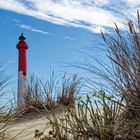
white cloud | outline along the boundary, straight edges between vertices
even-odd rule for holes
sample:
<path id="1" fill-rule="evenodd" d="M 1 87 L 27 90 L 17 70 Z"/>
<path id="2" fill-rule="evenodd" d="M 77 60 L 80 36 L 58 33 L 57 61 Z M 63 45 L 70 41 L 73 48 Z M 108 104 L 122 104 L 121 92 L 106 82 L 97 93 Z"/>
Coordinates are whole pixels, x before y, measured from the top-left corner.
<path id="1" fill-rule="evenodd" d="M 64 36 L 64 38 L 71 41 L 75 40 L 75 38 L 68 36 Z"/>
<path id="2" fill-rule="evenodd" d="M 98 6 L 103 6 L 108 4 L 112 1 L 110 0 L 95 0 L 95 4 Z M 90 0 L 92 1 L 94 0 Z"/>
<path id="3" fill-rule="evenodd" d="M 28 25 L 23 24 L 19 23 L 21 24 L 14 24 L 17 26 L 26 30 L 29 30 L 30 31 L 39 33 L 47 35 L 49 34 L 51 34 L 47 32 L 36 28 Z"/>
<path id="4" fill-rule="evenodd" d="M 126 0 L 128 3 L 133 4 L 139 4 L 140 2 L 139 0 Z"/>
<path id="5" fill-rule="evenodd" d="M 134 14 L 130 11 L 136 11 L 137 8 L 139 8 L 140 2 L 139 0 L 118 0 L 117 2 L 114 0 L 0 0 L 0 8 L 8 10 L 22 14 L 34 17 L 43 20 L 56 24 L 68 26 L 72 26 L 77 28 L 81 28 L 85 29 L 98 33 L 100 29 L 103 29 L 110 28 L 114 27 L 114 21 L 121 27 L 119 28 L 124 28 L 124 20 L 125 16 L 133 15 Z"/>
<path id="6" fill-rule="evenodd" d="M 20 20 L 16 19 L 13 19 L 11 20 L 17 23 L 20 23 Z"/>
<path id="7" fill-rule="evenodd" d="M 103 27 L 94 27 L 92 30 L 92 32 L 101 33 L 101 31 L 104 32 L 108 32 L 106 31 L 105 30 Z"/>

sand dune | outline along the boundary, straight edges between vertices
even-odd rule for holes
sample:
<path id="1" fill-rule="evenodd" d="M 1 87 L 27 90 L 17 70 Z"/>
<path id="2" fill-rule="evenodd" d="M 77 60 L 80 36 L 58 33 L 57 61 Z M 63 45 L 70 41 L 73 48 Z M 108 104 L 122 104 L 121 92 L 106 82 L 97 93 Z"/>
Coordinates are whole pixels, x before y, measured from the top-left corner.
<path id="1" fill-rule="evenodd" d="M 46 125 L 47 123 L 47 119 L 43 116 L 38 115 L 40 116 L 37 119 L 36 117 L 32 119 L 27 118 L 29 117 L 22 118 L 22 119 L 9 124 L 6 132 L 6 137 L 7 135 L 9 139 L 12 140 L 29 140 L 33 139 L 31 140 L 35 139 L 34 136 L 34 131 L 37 129 L 41 131 L 45 131 L 47 133 L 48 130 L 49 132 L 49 127 L 48 129 Z"/>
<path id="2" fill-rule="evenodd" d="M 48 115 L 50 116 L 52 114 L 48 113 L 47 114 L 41 113 L 37 113 L 39 112 L 35 113 L 29 115 L 23 116 L 20 118 L 19 118 L 14 121 L 9 123 L 5 132 L 7 138 L 5 139 L 8 140 L 38 140 L 34 138 L 34 136 L 35 130 L 39 130 L 43 132 L 44 132 L 45 135 L 49 133 L 48 132 L 52 129 L 50 129 L 49 125 L 47 125 L 48 120 L 47 119 L 45 116 Z M 64 112 L 66 112 L 66 110 L 63 106 L 63 108 L 59 108 L 54 112 L 58 115 L 56 116 L 62 117 L 64 116 Z"/>

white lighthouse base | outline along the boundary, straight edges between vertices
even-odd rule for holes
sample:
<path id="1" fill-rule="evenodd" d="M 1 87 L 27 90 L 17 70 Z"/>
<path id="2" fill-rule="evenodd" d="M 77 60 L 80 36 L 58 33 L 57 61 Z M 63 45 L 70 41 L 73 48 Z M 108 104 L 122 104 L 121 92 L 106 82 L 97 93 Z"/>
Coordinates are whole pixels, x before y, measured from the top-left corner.
<path id="1" fill-rule="evenodd" d="M 18 90 L 17 101 L 17 105 L 20 106 L 25 104 L 25 99 L 27 95 L 27 80 L 26 75 L 23 75 L 23 71 L 19 71 L 18 74 Z"/>

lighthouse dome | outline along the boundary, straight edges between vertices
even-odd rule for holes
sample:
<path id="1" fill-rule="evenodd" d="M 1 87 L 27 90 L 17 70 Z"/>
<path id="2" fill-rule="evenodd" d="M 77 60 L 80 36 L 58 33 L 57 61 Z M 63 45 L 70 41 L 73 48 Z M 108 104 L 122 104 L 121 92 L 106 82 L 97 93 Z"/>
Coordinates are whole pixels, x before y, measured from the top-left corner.
<path id="1" fill-rule="evenodd" d="M 27 39 L 23 36 L 23 32 L 19 37 L 19 42 L 16 47 L 18 49 L 23 48 L 24 49 L 28 49 L 28 46 L 24 40 Z"/>

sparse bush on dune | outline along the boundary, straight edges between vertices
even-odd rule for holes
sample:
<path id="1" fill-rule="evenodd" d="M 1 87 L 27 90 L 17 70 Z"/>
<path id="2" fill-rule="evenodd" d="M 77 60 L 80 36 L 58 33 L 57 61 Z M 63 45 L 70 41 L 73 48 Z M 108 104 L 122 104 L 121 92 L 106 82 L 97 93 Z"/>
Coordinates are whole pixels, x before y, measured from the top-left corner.
<path id="1" fill-rule="evenodd" d="M 55 81 L 53 73 L 55 72 L 52 72 L 52 74 L 50 78 L 50 82 L 49 80 L 46 82 L 41 81 L 38 77 L 33 74 L 29 79 L 28 84 L 28 95 L 27 93 L 26 99 L 25 108 L 24 108 L 26 113 L 30 113 L 36 110 L 37 111 L 42 111 L 46 109 L 49 110 L 54 109 L 56 106 L 55 91 L 54 91 L 56 87 L 54 86 L 57 86 L 57 82 Z"/>
<path id="2" fill-rule="evenodd" d="M 116 130 L 116 126 L 118 122 L 119 118 L 119 116 L 123 110 L 123 106 L 122 99 L 119 100 L 114 97 L 110 97 L 106 95 L 104 91 L 101 90 L 92 96 L 87 96 L 86 100 L 80 99 L 78 100 L 76 104 L 77 107 L 69 112 L 67 112 L 63 118 L 56 117 L 54 113 L 52 118 L 48 118 L 50 126 L 51 124 L 52 129 L 52 133 L 56 140 L 62 140 L 60 139 L 71 140 L 87 140 L 91 139 L 96 140 L 114 140 L 118 138 L 118 133 Z"/>
<path id="3" fill-rule="evenodd" d="M 103 33 L 102 35 L 106 44 L 108 48 L 109 54 L 108 56 L 110 60 L 111 60 L 114 67 L 114 71 L 113 78 L 107 77 L 106 80 L 110 83 L 111 83 L 113 87 L 120 96 L 124 98 L 125 104 L 126 105 L 125 110 L 121 116 L 121 123 L 122 129 L 119 128 L 118 130 L 121 134 L 123 138 L 127 139 L 140 139 L 140 133 L 139 135 L 140 129 L 140 78 L 140 19 L 139 12 L 137 12 L 137 21 L 128 20 L 128 30 L 125 32 L 121 32 L 117 26 L 117 24 L 115 29 L 116 33 L 115 37 L 110 36 L 106 37 Z"/>
<path id="4" fill-rule="evenodd" d="M 2 136 L 3 137 L 5 125 L 5 121 L 7 120 L 6 114 L 7 115 L 5 108 L 5 104 L 4 104 L 3 101 L 4 91 L 5 93 L 4 89 L 7 84 L 7 83 L 9 79 L 10 78 L 6 75 L 5 74 L 5 63 L 1 61 L 0 64 L 0 102 L 3 103 L 3 106 L 1 103 L 0 108 L 0 140 Z"/>
<path id="5" fill-rule="evenodd" d="M 41 81 L 39 78 L 34 75 L 31 76 L 29 81 L 28 84 L 28 93 L 26 99 L 25 108 L 25 112 L 28 113 L 34 110 L 39 111 L 48 109 L 46 110 L 51 110 L 57 108 L 61 106 L 64 106 L 69 108 L 74 107 L 76 94 L 78 93 L 79 86 L 80 82 L 80 78 L 76 77 L 78 76 L 74 74 L 73 76 L 66 76 L 66 74 L 65 73 L 61 81 L 60 79 L 56 79 L 55 77 L 54 70 L 50 75 L 50 79 L 45 82 Z"/>
<path id="6" fill-rule="evenodd" d="M 26 114 L 29 110 L 29 114 L 32 109 L 32 111 L 36 109 L 36 110 L 40 110 L 43 109 L 43 98 L 44 96 L 42 92 L 41 82 L 40 79 L 33 74 L 33 75 L 30 76 L 28 83 L 28 92 L 26 97 L 25 97 L 26 99 L 25 106 Z"/>
<path id="7" fill-rule="evenodd" d="M 57 102 L 65 106 L 69 106 L 71 107 L 75 105 L 75 100 L 76 96 L 79 91 L 79 85 L 81 81 L 81 80 L 75 73 L 74 75 L 67 78 L 66 79 L 66 75 L 64 74 L 62 82 L 61 89 L 57 98 Z"/>
<path id="8" fill-rule="evenodd" d="M 9 103 L 7 103 L 9 102 L 5 100 L 5 96 L 7 88 L 7 86 L 11 77 L 12 76 L 7 75 L 6 72 L 7 65 L 6 62 L 0 61 L 0 104 L 1 102 L 0 107 L 0 139 L 4 139 L 5 135 L 4 135 L 5 133 L 4 132 L 6 128 L 8 122 L 13 119 L 13 114 L 11 114 L 12 112 L 12 108 L 11 108 Z"/>

